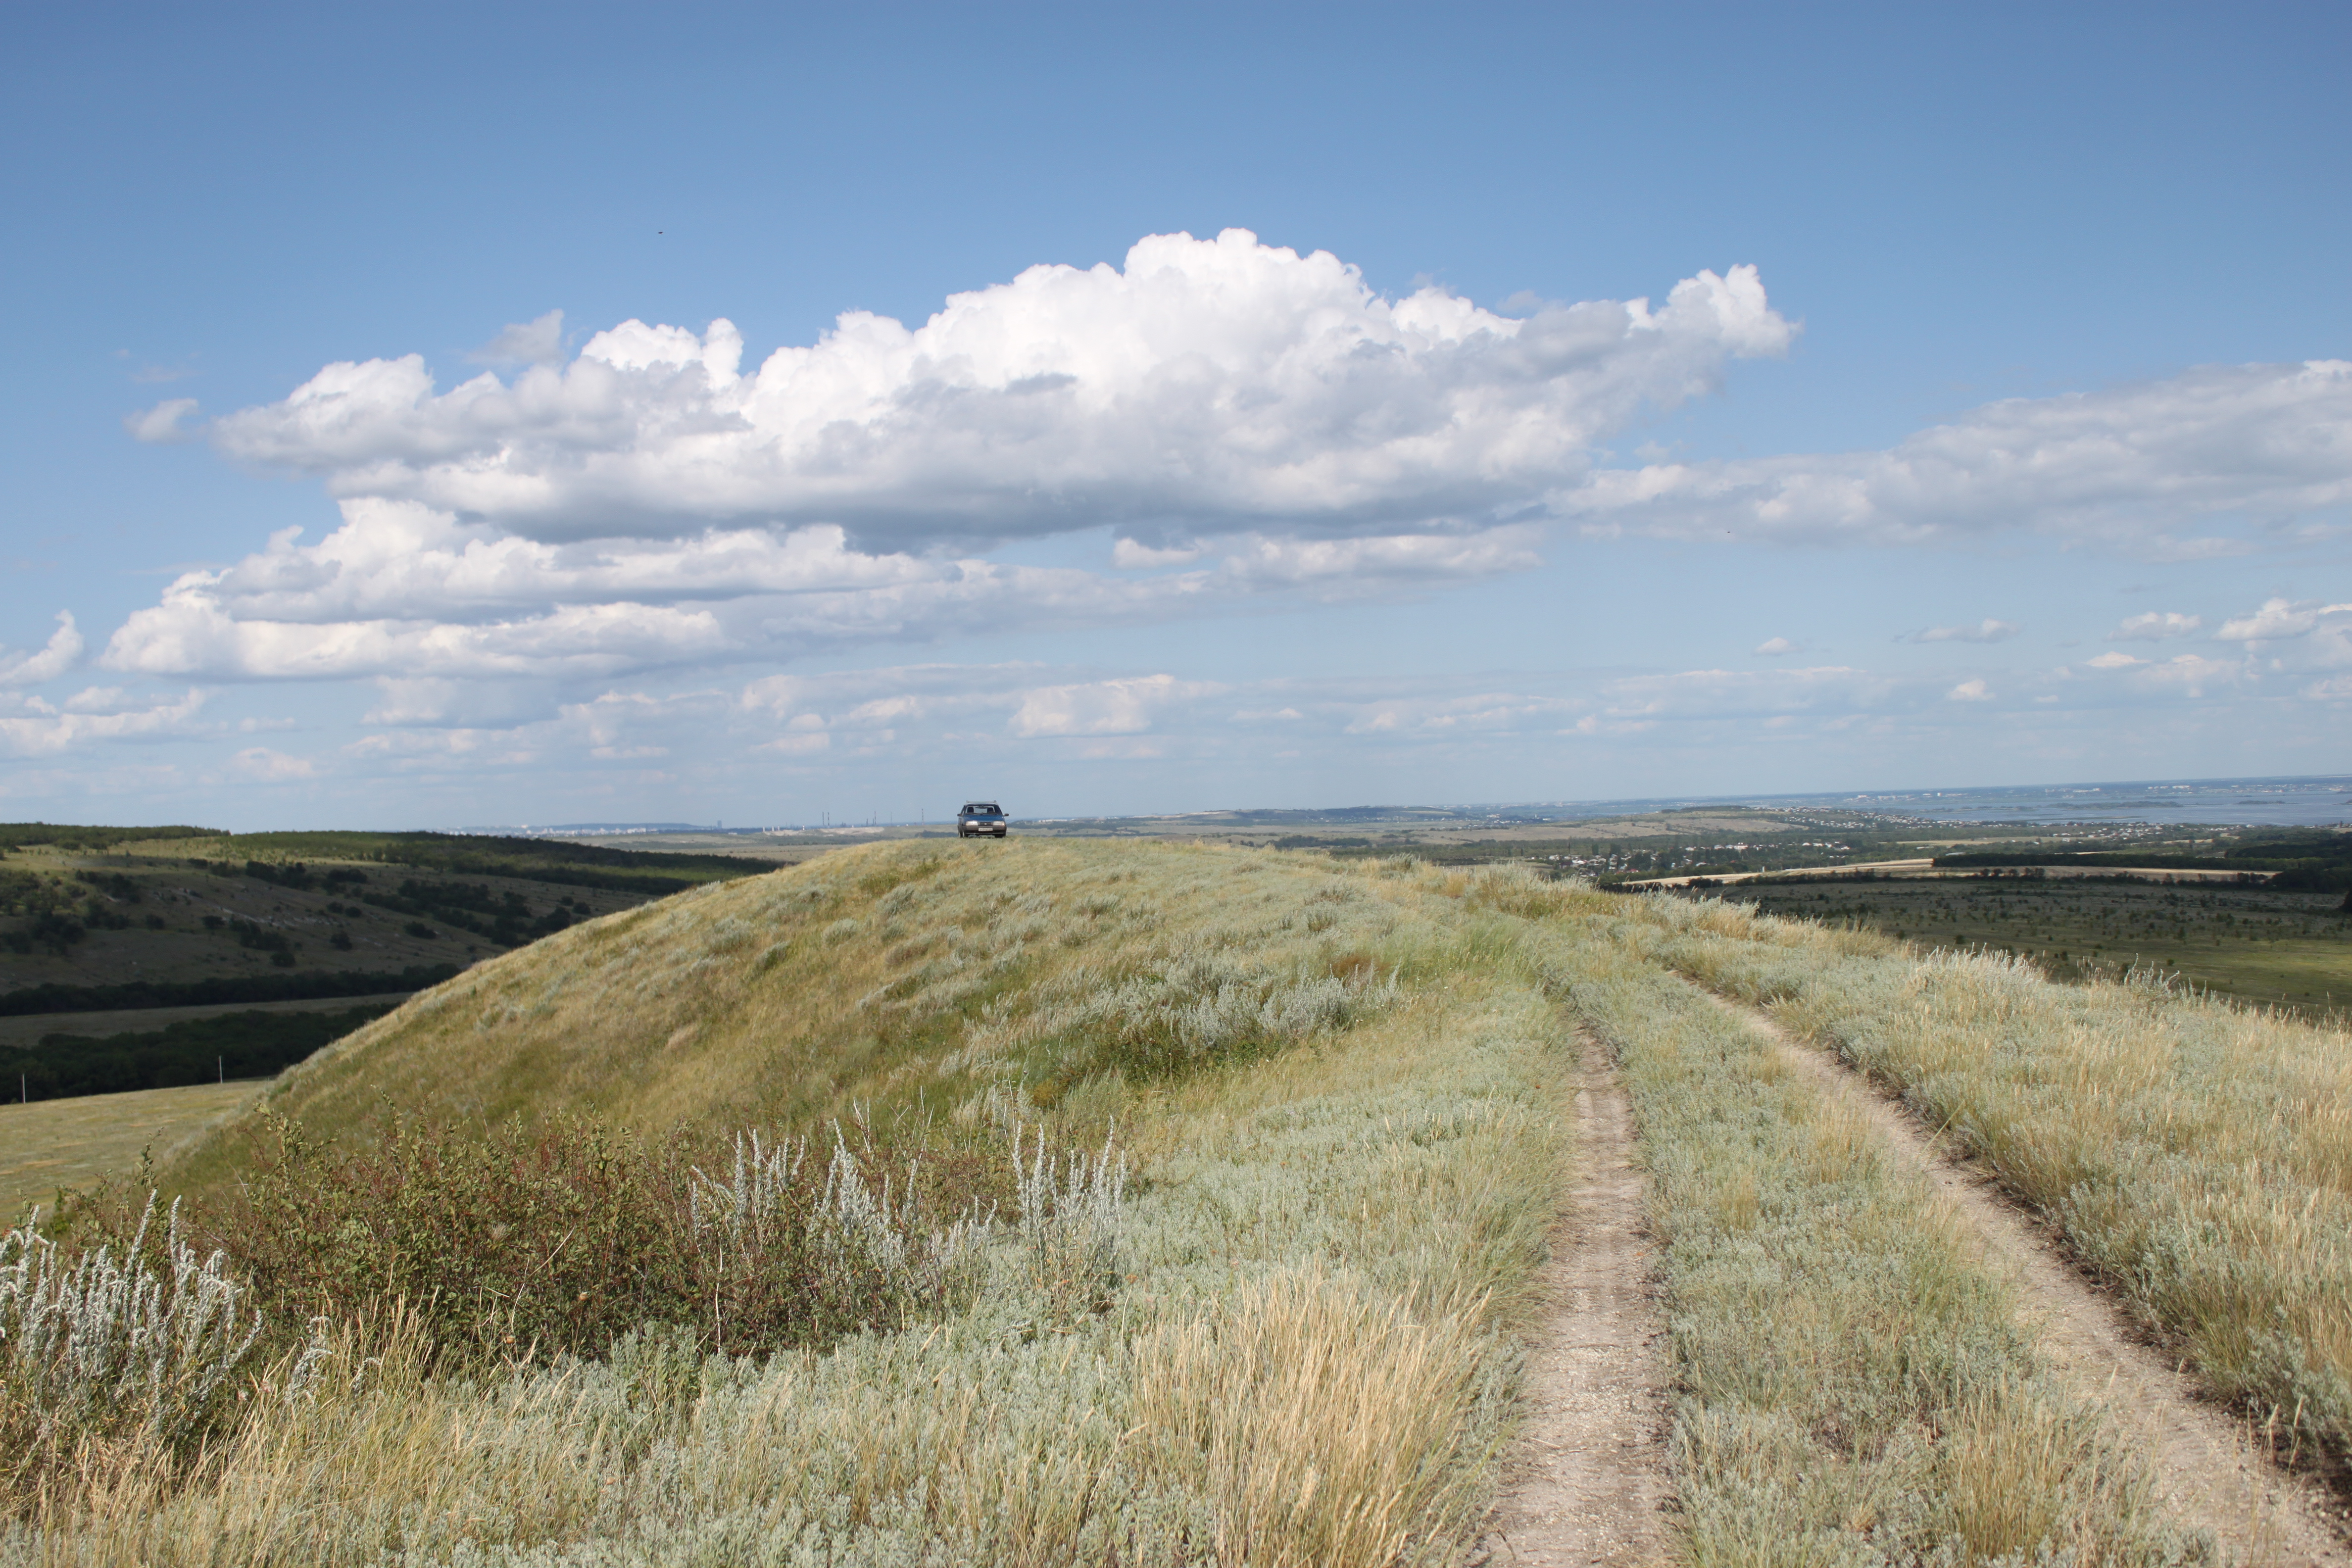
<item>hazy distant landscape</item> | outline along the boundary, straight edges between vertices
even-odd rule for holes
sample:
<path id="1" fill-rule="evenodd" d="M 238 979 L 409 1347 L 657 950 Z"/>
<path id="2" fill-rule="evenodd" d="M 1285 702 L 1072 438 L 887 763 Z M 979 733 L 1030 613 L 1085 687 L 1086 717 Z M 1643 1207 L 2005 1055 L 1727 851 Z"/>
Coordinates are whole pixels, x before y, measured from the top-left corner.
<path id="1" fill-rule="evenodd" d="M 1071 818 L 1020 823 L 1023 834 L 1058 839 L 1150 838 L 1373 859 L 1404 854 L 1435 866 L 1520 865 L 1608 888 L 1658 883 L 1732 898 L 1769 912 L 1862 925 L 1924 945 L 2014 952 L 2063 980 L 2150 967 L 2226 994 L 2324 1014 L 2352 994 L 2352 924 L 2339 908 L 2352 889 L 2352 836 L 2271 824 L 2185 822 L 2178 811 L 2237 803 L 2317 822 L 2346 815 L 2345 780 L 2271 780 L 2024 792 L 1935 792 L 1903 804 L 1951 809 L 1953 816 L 1822 802 L 1683 805 L 1597 816 L 1561 806 L 1202 812 L 1174 818 Z M 341 832 L 215 835 L 200 829 L 61 828 L 0 825 L 0 1065 L 23 1100 L 269 1075 L 481 959 L 670 891 L 797 863 L 862 841 L 950 837 L 945 826 L 709 831 L 675 825 L 519 837 Z M 2044 796 L 2098 803 L 2105 816 L 2036 822 Z M 2090 880 L 2000 862 L 2076 862 Z M 2163 876 L 2166 867 L 2230 878 L 2224 885 Z M 1821 873 L 1853 864 L 1877 867 L 1865 879 Z M 2000 805 L 2020 812 L 2016 820 L 1981 820 Z"/>

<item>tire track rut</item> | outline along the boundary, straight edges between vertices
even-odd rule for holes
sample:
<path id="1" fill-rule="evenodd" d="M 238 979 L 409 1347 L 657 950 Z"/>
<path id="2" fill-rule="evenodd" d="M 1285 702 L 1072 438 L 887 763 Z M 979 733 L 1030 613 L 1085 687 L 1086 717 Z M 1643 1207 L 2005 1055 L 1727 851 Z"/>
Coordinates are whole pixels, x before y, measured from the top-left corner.
<path id="1" fill-rule="evenodd" d="M 1919 1171 L 1966 1215 L 1994 1258 L 2011 1272 L 2055 1373 L 2079 1398 L 2104 1405 L 2151 1461 L 2161 1500 L 2183 1525 L 2208 1531 L 2240 1562 L 2269 1568 L 2333 1568 L 2352 1563 L 2339 1509 L 2317 1485 L 2271 1462 L 2243 1426 L 2201 1398 L 2198 1380 L 2140 1339 L 2117 1305 L 2085 1280 L 2054 1247 L 2037 1226 L 1987 1179 L 1938 1144 L 1903 1106 L 1831 1053 L 1801 1042 L 1760 1011 L 1695 986 L 1720 1006 L 1770 1037 L 1792 1071 L 1847 1101 L 1869 1120 L 1898 1158 Z"/>

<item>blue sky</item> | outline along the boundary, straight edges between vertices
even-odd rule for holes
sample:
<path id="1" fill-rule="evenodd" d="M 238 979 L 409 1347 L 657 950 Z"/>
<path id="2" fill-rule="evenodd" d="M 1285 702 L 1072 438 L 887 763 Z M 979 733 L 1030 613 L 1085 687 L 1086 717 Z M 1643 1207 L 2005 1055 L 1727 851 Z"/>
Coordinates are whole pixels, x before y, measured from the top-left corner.
<path id="1" fill-rule="evenodd" d="M 1035 815 L 1393 801 L 1499 801 L 2330 771 L 2352 767 L 2352 342 L 2342 5 L 1548 8 L 891 6 L 12 7 L 0 15 L 0 187 L 11 221 L 0 668 L 0 815 L 288 826 L 906 817 L 982 791 Z"/>

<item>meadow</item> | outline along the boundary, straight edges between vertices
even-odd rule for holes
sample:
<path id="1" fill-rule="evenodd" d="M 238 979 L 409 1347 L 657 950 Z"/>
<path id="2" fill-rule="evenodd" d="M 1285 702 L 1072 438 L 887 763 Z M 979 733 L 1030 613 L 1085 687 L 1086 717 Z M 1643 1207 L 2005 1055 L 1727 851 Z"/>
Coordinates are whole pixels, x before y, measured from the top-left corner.
<path id="1" fill-rule="evenodd" d="M 2345 1455 L 2345 1037 L 2141 984 L 2063 986 L 1999 959 L 1938 957 L 1870 931 L 1488 868 L 1184 846 L 1014 839 L 1002 845 L 878 844 L 602 916 L 484 963 L 330 1047 L 163 1169 L 160 1206 L 119 1184 L 0 1251 L 1 1563 L 1375 1563 L 1461 1562 L 1508 1476 L 1546 1256 L 1574 1245 L 1580 1042 L 1599 1041 L 1631 1097 L 1666 1336 L 1650 1350 L 1671 1393 L 1672 1553 L 1688 1563 L 2173 1563 L 2227 1560 L 2212 1520 L 2183 1513 L 2105 1397 L 2061 1377 L 2021 1282 L 1852 1104 L 1795 1070 L 1740 1005 L 1881 1078 L 1958 1136 L 2242 1411 L 2273 1412 L 2308 1456 Z"/>
<path id="2" fill-rule="evenodd" d="M 36 1205 L 54 1205 L 60 1189 L 90 1188 L 109 1177 L 125 1177 L 137 1170 L 143 1152 L 164 1157 L 263 1092 L 267 1083 L 241 1080 L 223 1084 L 128 1092 L 18 1104 L 0 1103 L 0 1223 L 16 1224 Z"/>

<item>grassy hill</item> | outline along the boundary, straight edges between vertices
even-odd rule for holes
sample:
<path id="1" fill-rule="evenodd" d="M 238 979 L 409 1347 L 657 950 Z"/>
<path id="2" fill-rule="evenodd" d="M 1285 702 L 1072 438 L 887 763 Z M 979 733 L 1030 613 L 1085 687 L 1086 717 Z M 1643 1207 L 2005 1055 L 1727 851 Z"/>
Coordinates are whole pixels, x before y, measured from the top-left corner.
<path id="1" fill-rule="evenodd" d="M 1344 1022 L 1392 991 L 1404 956 L 1385 941 L 1398 915 L 1368 884 L 1319 860 L 1178 847 L 1018 839 L 997 845 L 887 843 L 843 851 L 800 869 L 738 879 L 586 922 L 475 967 L 322 1052 L 276 1086 L 265 1107 L 326 1132 L 376 1133 L 394 1113 L 484 1124 L 573 1112 L 650 1131 L 685 1123 L 809 1127 L 834 1117 L 957 1113 L 980 1094 L 1012 1095 L 1028 1113 L 1084 1110 L 1099 1121 L 1116 1110 L 1125 1084 L 1264 1051 Z M 215 1142 L 188 1170 L 205 1181 L 226 1156 Z"/>
<path id="2" fill-rule="evenodd" d="M 308 1561 L 442 1560 L 468 1542 L 520 1552 L 604 1544 L 627 1561 L 1382 1562 L 1451 1550 L 1481 1508 L 1509 1410 L 1510 1331 L 1565 1193 L 1561 1028 L 1527 973 L 1481 973 L 1472 879 L 1225 849 L 1015 841 L 872 846 L 600 918 L 475 967 L 285 1074 L 262 1107 L 165 1173 L 282 1329 L 256 1420 L 188 1471 L 162 1462 L 100 1498 L 41 1492 L 93 1558 L 257 1560 L 299 1521 Z M 1518 877 L 1493 879 L 1499 909 L 1593 897 Z M 340 1371 L 292 1407 L 281 1395 L 313 1351 Z M 467 1438 L 490 1388 L 509 1389 L 495 1442 Z M 404 1116 L 459 1121 L 444 1138 Z"/>
<path id="3" fill-rule="evenodd" d="M 1577 1246 L 1579 1074 L 1616 1075 L 1634 1109 L 1673 1405 L 1674 1550 L 1688 1562 L 2209 1563 L 2098 1389 L 2068 1382 L 2010 1267 L 1756 1020 L 1896 1084 L 2224 1398 L 2303 1452 L 2352 1457 L 2352 1222 L 2345 1036 L 2147 983 L 2057 985 L 2011 960 L 1923 952 L 1875 932 L 1486 868 L 1179 845 L 1021 839 L 877 844 L 600 915 L 475 966 L 321 1051 L 161 1176 L 189 1205 L 149 1227 L 108 1197 L 78 1207 L 54 1257 L 22 1231 L 0 1247 L 0 1322 L 112 1268 L 133 1235 L 159 1283 L 104 1299 L 185 1310 L 89 1378 L 18 1331 L 0 1350 L 0 1560 L 194 1562 L 1309 1563 L 1459 1563 L 1507 1469 L 1548 1253 Z"/>

